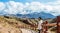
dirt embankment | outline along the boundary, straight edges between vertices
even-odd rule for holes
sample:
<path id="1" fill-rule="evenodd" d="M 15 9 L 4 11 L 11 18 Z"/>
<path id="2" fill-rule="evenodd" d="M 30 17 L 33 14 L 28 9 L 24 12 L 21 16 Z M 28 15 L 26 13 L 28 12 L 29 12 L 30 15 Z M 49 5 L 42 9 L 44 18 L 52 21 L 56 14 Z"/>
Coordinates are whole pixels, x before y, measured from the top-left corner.
<path id="1" fill-rule="evenodd" d="M 36 30 L 37 27 L 36 26 L 37 26 L 37 20 L 36 21 L 32 19 L 18 19 L 13 17 L 11 18 L 11 17 L 0 16 L 0 33 L 22 33 L 22 31 L 20 30 L 20 28 L 26 28 L 26 29 Z M 35 26 L 36 25 L 36 26 Z M 35 27 L 34 26 L 35 26 Z"/>

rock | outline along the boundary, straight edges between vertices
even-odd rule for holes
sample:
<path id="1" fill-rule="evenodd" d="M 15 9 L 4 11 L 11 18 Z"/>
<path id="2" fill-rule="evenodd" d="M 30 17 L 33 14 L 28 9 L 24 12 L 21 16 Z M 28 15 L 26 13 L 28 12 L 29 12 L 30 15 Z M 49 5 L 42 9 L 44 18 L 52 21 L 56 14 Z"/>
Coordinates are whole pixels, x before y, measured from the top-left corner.
<path id="1" fill-rule="evenodd" d="M 0 33 L 22 33 L 21 30 L 12 26 L 7 23 L 0 23 Z"/>
<path id="2" fill-rule="evenodd" d="M 29 29 L 21 28 L 22 33 L 39 33 L 35 31 Z"/>

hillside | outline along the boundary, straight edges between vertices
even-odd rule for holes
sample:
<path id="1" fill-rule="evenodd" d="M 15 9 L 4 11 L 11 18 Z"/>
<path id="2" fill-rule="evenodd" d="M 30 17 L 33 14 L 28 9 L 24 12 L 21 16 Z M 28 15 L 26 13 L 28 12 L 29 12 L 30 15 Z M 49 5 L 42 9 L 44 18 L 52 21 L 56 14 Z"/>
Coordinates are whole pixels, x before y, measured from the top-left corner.
<path id="1" fill-rule="evenodd" d="M 37 29 L 37 24 L 39 20 L 39 18 L 20 18 L 14 17 L 10 16 L 12 17 L 8 16 L 0 16 L 0 30 L 1 28 L 0 32 L 3 33 L 3 32 L 10 33 L 8 32 L 15 33 L 22 33 L 22 30 L 20 29 L 29 29 L 35 31 L 37 31 L 36 27 Z M 53 19 L 46 19 L 43 21 L 47 21 L 46 20 L 50 23 L 54 23 L 55 20 Z M 48 28 L 51 30 L 52 30 L 52 29 Z M 52 28 L 52 27 L 51 26 L 51 28 Z M 54 30 L 55 29 L 53 29 L 53 30 Z"/>
<path id="2" fill-rule="evenodd" d="M 5 16 L 0 16 L 0 30 L 1 28 L 0 32 L 3 33 L 3 32 L 6 33 L 4 32 L 9 33 L 7 32 L 15 33 L 21 33 L 23 32 L 19 29 L 25 28 L 26 29 L 30 29 L 36 31 L 37 26 L 37 22 L 40 21 L 38 19 L 34 19 L 22 18 L 11 17 Z M 16 31 L 17 31 L 18 32 L 16 32 Z"/>

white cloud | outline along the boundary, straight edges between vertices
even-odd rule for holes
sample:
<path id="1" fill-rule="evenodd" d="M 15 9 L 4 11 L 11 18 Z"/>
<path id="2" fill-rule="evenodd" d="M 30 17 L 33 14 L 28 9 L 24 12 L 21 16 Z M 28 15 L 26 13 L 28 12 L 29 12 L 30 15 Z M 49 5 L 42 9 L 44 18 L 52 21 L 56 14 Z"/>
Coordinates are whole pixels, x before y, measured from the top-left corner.
<path id="1" fill-rule="evenodd" d="M 51 9 L 50 14 L 55 15 L 53 16 L 57 16 L 60 15 L 60 0 L 58 0 L 54 2 L 50 2 L 46 4 L 52 6 L 52 11 Z"/>
<path id="2" fill-rule="evenodd" d="M 0 2 L 0 11 L 4 9 L 5 8 L 5 4 L 2 2 Z"/>
<path id="3" fill-rule="evenodd" d="M 24 4 L 20 2 L 16 2 L 12 1 L 6 2 L 7 3 L 0 2 L 0 12 L 2 10 L 8 14 L 18 14 L 16 13 L 22 14 L 26 14 L 36 12 L 43 12 L 41 11 L 48 13 L 49 13 L 55 16 L 60 15 L 60 0 L 59 1 L 51 2 L 50 2 L 46 4 L 45 4 L 38 2 L 34 2 L 28 3 L 28 2 Z"/>
<path id="4" fill-rule="evenodd" d="M 10 14 L 17 14 L 18 12 L 22 12 L 24 7 L 24 5 L 23 4 L 18 2 L 11 1 L 6 3 L 7 7 L 7 9 L 5 9 L 6 12 Z"/>

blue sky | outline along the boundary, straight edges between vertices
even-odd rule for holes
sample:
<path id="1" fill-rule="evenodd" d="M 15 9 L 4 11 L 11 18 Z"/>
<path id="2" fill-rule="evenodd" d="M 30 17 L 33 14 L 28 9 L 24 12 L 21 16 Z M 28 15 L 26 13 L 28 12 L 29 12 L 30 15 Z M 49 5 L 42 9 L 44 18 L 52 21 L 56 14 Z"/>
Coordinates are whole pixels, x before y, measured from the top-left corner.
<path id="1" fill-rule="evenodd" d="M 32 1 L 39 2 L 45 3 L 48 2 L 53 2 L 57 0 L 0 0 L 0 2 L 4 2 L 13 1 L 25 3 L 26 2 L 34 2 Z"/>
<path id="2" fill-rule="evenodd" d="M 37 12 L 38 13 L 42 12 L 49 13 L 55 16 L 56 16 L 60 15 L 60 0 L 0 0 L 0 13 L 7 14 L 18 14 L 16 13 L 23 14 L 27 14 Z"/>

